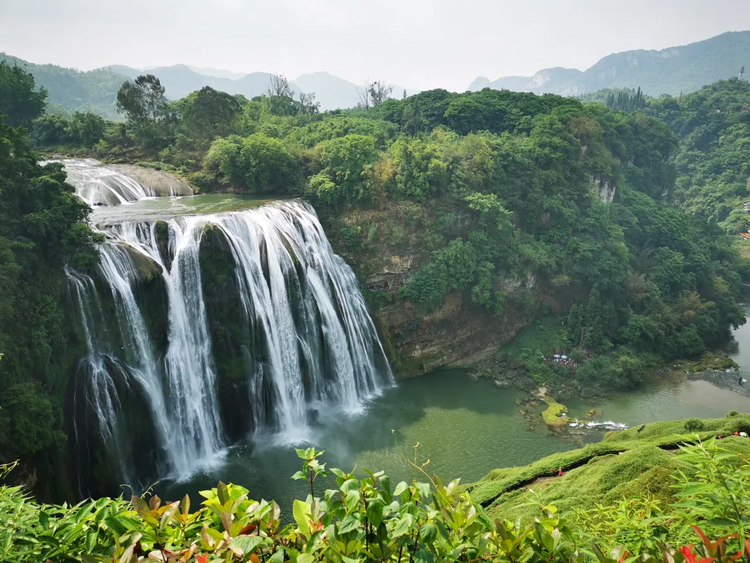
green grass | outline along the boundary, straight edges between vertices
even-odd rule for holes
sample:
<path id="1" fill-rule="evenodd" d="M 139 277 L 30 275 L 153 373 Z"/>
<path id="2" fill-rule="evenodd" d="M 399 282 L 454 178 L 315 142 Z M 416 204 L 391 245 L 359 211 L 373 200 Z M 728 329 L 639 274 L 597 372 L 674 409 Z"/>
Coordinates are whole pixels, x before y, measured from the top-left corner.
<path id="1" fill-rule="evenodd" d="M 492 517 L 513 520 L 519 517 L 530 518 L 539 513 L 537 503 L 554 506 L 563 511 L 592 508 L 597 504 L 607 504 L 624 497 L 637 497 L 648 492 L 665 501 L 671 500 L 673 477 L 683 467 L 679 450 L 667 451 L 659 447 L 692 442 L 696 442 L 696 433 L 702 441 L 719 435 L 730 436 L 721 443 L 727 449 L 750 451 L 750 439 L 731 436 L 734 431 L 750 431 L 750 415 L 737 415 L 719 419 L 702 419 L 704 429 L 697 433 L 687 431 L 684 420 L 646 424 L 639 433 L 637 428 L 608 433 L 602 441 L 576 450 L 554 454 L 527 466 L 497 469 L 475 483 L 464 486 L 474 500 L 486 507 Z M 563 477 L 556 477 L 560 466 L 564 471 Z"/>

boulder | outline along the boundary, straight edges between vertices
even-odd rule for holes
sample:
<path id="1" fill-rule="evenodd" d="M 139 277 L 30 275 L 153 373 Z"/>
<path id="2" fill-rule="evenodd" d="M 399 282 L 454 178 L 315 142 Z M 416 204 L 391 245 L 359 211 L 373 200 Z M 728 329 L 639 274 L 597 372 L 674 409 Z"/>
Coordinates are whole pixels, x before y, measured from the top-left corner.
<path id="1" fill-rule="evenodd" d="M 514 382 L 516 386 L 523 390 L 528 391 L 536 390 L 537 386 L 533 379 L 528 376 L 521 376 L 516 378 Z"/>
<path id="2" fill-rule="evenodd" d="M 162 266 L 151 258 L 127 244 L 123 243 L 118 243 L 121 247 L 127 251 L 134 266 L 137 277 L 140 281 L 149 282 L 162 275 Z"/>

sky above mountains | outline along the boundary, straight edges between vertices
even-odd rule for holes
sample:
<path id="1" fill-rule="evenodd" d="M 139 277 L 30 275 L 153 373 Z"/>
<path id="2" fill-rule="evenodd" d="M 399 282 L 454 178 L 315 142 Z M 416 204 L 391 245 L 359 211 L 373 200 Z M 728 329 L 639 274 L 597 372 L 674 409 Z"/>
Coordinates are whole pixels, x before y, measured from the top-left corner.
<path id="1" fill-rule="evenodd" d="M 213 67 L 241 73 L 264 71 L 291 77 L 322 70 L 359 84 L 369 77 L 421 89 L 440 87 L 463 92 L 477 76 L 533 75 L 539 69 L 558 66 L 585 69 L 610 53 L 634 49 L 660 49 L 705 39 L 724 32 L 750 29 L 750 1 L 744 0 L 510 0 L 217 0 L 0 0 L 0 50 L 36 63 L 49 63 L 86 70 L 119 63 L 137 68 L 185 63 L 197 67 Z"/>

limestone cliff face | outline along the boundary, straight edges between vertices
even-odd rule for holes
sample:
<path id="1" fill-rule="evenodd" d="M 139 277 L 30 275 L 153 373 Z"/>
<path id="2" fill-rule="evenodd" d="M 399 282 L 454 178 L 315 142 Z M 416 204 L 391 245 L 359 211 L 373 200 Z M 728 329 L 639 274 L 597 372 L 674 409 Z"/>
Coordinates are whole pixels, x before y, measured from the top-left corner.
<path id="1" fill-rule="evenodd" d="M 424 238 L 422 226 L 431 219 L 424 208 L 402 204 L 388 204 L 381 210 L 352 210 L 341 215 L 321 217 L 334 250 L 343 257 L 357 273 L 364 293 L 397 377 L 406 378 L 427 373 L 443 367 L 465 367 L 474 366 L 489 358 L 526 326 L 523 316 L 510 312 L 501 318 L 472 302 L 470 295 L 455 291 L 447 295 L 437 310 L 427 312 L 399 296 L 399 291 L 431 256 L 429 244 Z M 536 283 L 534 279 L 508 279 L 503 282 L 503 291 L 531 287 Z M 456 223 L 462 225 L 468 218 L 456 217 Z"/>
<path id="2" fill-rule="evenodd" d="M 472 366 L 488 358 L 515 335 L 515 331 L 502 328 L 495 316 L 469 302 L 459 292 L 447 295 L 440 309 L 424 315 L 411 303 L 405 300 L 399 300 L 373 311 L 383 338 L 388 340 L 389 350 L 393 354 L 397 376 L 403 378 L 423 374 L 442 367 Z"/>

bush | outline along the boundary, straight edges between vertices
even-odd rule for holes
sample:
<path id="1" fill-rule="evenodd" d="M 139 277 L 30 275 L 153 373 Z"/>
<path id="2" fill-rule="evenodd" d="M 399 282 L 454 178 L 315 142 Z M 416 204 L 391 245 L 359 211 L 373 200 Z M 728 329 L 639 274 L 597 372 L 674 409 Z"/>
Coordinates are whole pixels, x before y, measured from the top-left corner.
<path id="1" fill-rule="evenodd" d="M 690 432 L 703 430 L 705 426 L 702 420 L 695 418 L 690 418 L 685 421 L 685 429 Z"/>
<path id="2" fill-rule="evenodd" d="M 407 299 L 428 309 L 435 309 L 441 305 L 444 296 L 448 293 L 449 287 L 446 272 L 437 265 L 433 263 L 429 263 L 418 270 L 411 280 L 409 284 L 401 288 L 400 292 L 400 296 Z"/>
<path id="3" fill-rule="evenodd" d="M 705 445 L 689 447 L 679 454 L 689 472 L 680 474 L 675 489 L 679 503 L 660 505 L 651 494 L 642 499 L 642 490 L 629 491 L 629 497 L 589 511 L 576 512 L 576 526 L 568 515 L 560 515 L 554 506 L 541 507 L 534 522 L 523 525 L 521 520 L 492 520 L 455 479 L 446 486 L 437 476 L 421 482 L 391 484 L 387 474 L 366 471 L 364 477 L 332 468 L 336 486 L 317 497 L 315 481 L 328 475 L 316 449 L 296 450 L 305 464 L 292 478 L 308 481 L 310 492 L 306 500 L 294 500 L 289 524 L 282 525 L 281 508 L 274 502 L 250 500 L 244 487 L 219 483 L 217 487 L 200 493 L 205 499 L 200 509 L 191 513 L 189 497 L 167 504 L 154 495 L 147 499 L 134 495 L 128 504 L 122 498 L 91 500 L 72 506 L 39 505 L 25 497 L 19 487 L 0 486 L 0 549 L 0 560 L 22 563 L 42 561 L 163 561 L 305 563 L 390 562 L 417 563 L 489 561 L 525 561 L 529 563 L 574 563 L 663 560 L 678 563 L 697 560 L 730 563 L 743 542 L 748 503 L 749 472 L 737 471 L 715 441 Z M 614 456 L 613 491 L 643 473 L 633 455 Z M 667 544 L 697 543 L 676 551 Z M 653 447 L 654 460 L 670 455 Z M 561 479 L 576 481 L 578 471 Z M 700 520 L 703 530 L 688 526 Z M 722 541 L 709 542 L 709 537 L 722 537 Z M 0 479 L 7 468 L 0 465 Z"/>
<path id="4" fill-rule="evenodd" d="M 280 141 L 258 133 L 245 138 L 234 136 L 214 141 L 204 159 L 204 169 L 207 174 L 223 184 L 231 184 L 261 191 L 267 190 L 292 191 L 298 182 L 298 167 L 294 158 Z"/>

